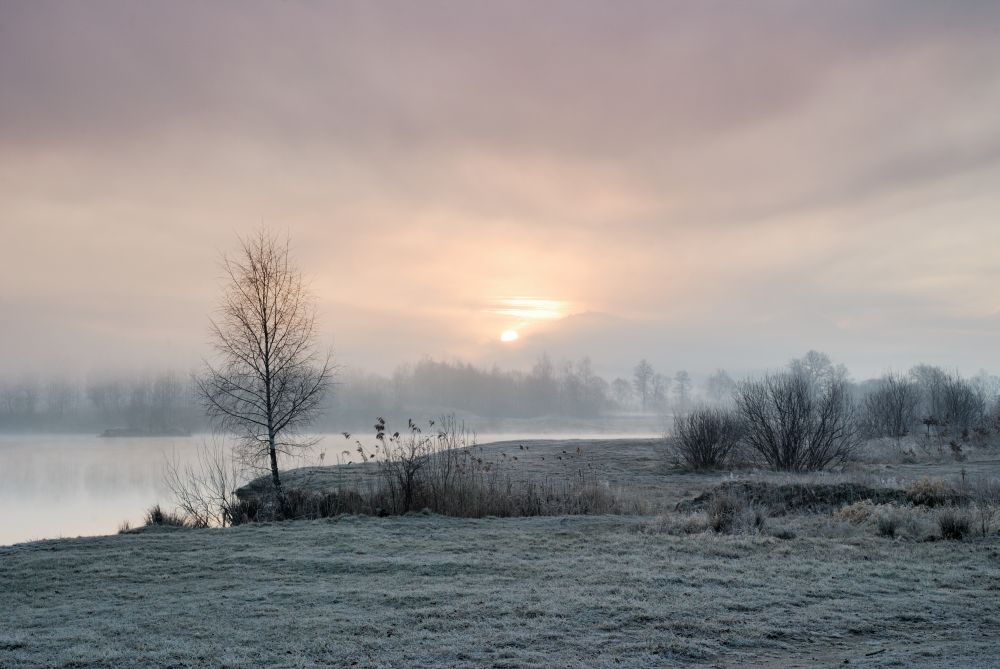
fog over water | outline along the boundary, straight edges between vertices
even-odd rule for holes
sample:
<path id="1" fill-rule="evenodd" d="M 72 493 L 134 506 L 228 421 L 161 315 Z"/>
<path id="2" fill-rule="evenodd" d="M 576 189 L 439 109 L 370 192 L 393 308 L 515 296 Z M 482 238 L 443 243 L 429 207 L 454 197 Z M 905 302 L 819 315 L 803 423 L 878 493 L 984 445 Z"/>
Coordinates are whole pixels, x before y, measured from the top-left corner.
<path id="1" fill-rule="evenodd" d="M 201 434 L 185 437 L 108 438 L 79 435 L 0 435 L 0 470 L 4 479 L 0 489 L 0 507 L 3 511 L 0 527 L 0 545 L 42 539 L 109 534 L 116 532 L 125 520 L 134 527 L 140 525 L 144 511 L 156 503 L 172 509 L 174 499 L 163 478 L 166 461 L 171 458 L 182 465 L 195 462 L 201 445 L 213 443 L 213 436 Z M 287 458 L 283 467 L 344 463 L 357 461 L 354 441 L 347 442 L 341 434 L 325 435 L 316 446 L 294 458 Z M 477 433 L 478 444 L 517 439 L 604 438 L 628 436 L 657 436 L 654 430 L 637 432 L 575 432 L 570 434 L 529 432 Z M 372 439 L 361 436 L 366 446 Z M 321 462 L 319 453 L 326 454 Z"/>

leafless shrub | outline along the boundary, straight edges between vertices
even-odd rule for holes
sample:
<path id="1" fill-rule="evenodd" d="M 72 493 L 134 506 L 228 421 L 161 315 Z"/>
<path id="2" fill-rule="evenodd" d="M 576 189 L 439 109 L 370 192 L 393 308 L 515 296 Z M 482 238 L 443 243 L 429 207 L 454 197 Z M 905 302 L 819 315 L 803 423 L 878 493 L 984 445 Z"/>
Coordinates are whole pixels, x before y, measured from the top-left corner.
<path id="1" fill-rule="evenodd" d="M 823 385 L 813 384 L 802 374 L 784 373 L 742 383 L 737 392 L 737 406 L 744 423 L 744 439 L 752 451 L 768 466 L 775 470 L 798 471 L 819 470 L 844 461 L 855 451 L 861 442 L 853 405 L 843 380 L 835 379 Z"/>
<path id="2" fill-rule="evenodd" d="M 721 466 L 728 462 L 730 455 L 739 443 L 742 433 L 742 425 L 739 417 L 735 412 L 720 408 L 700 407 L 685 415 L 677 415 L 674 420 L 674 448 L 687 467 L 694 469 L 709 469 Z"/>
<path id="3" fill-rule="evenodd" d="M 175 455 L 165 463 L 164 480 L 176 500 L 180 512 L 190 524 L 196 527 L 225 526 L 231 524 L 234 517 L 239 518 L 243 512 L 236 509 L 239 503 L 235 490 L 246 478 L 246 470 L 241 460 L 233 455 L 225 446 L 223 441 L 199 444 L 195 462 L 182 465 Z"/>
<path id="4" fill-rule="evenodd" d="M 938 525 L 941 533 L 942 538 L 950 540 L 962 540 L 965 536 L 969 534 L 972 523 L 969 512 L 952 507 L 949 507 L 939 512 L 937 518 Z"/>

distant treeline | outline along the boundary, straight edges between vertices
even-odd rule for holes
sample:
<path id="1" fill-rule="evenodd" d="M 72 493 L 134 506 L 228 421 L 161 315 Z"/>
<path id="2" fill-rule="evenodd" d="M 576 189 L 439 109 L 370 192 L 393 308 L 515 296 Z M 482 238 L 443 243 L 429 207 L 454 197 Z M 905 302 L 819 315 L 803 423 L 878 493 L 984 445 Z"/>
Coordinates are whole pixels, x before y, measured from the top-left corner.
<path id="1" fill-rule="evenodd" d="M 25 375 L 14 379 L 0 379 L 0 429 L 9 430 L 89 431 L 98 432 L 113 428 L 121 428 L 143 433 L 158 434 L 195 430 L 204 425 L 203 412 L 197 400 L 193 381 L 190 376 L 174 372 L 152 374 L 104 374 L 81 381 L 57 377 L 43 378 Z"/>
<path id="2" fill-rule="evenodd" d="M 739 383 L 722 369 L 696 382 L 686 370 L 661 374 L 647 360 L 639 360 L 628 377 L 608 379 L 596 374 L 589 358 L 556 363 L 544 354 L 528 371 L 483 368 L 461 362 L 426 359 L 399 367 L 390 377 L 346 368 L 339 374 L 323 415 L 314 427 L 323 431 L 355 430 L 370 425 L 375 416 L 426 417 L 448 412 L 494 419 L 526 419 L 550 416 L 568 420 L 636 413 L 683 413 L 697 404 L 729 404 Z M 0 430 L 102 431 L 114 427 L 156 434 L 181 430 L 196 431 L 207 427 L 191 375 L 175 372 L 148 374 L 92 375 L 84 380 L 30 376 L 0 379 Z M 918 365 L 905 373 L 889 373 L 879 378 L 852 383 L 844 366 L 834 364 L 826 354 L 812 351 L 788 364 L 788 369 L 820 383 L 843 382 L 861 409 L 869 432 L 895 436 L 919 424 L 975 426 L 996 410 L 1000 378 L 983 372 L 969 379 L 930 365 Z"/>
<path id="3" fill-rule="evenodd" d="M 609 382 L 595 373 L 588 358 L 556 365 L 545 355 L 527 373 L 496 368 L 485 369 L 461 362 L 438 361 L 426 358 L 414 364 L 401 366 L 389 377 L 348 370 L 339 377 L 333 399 L 333 415 L 348 416 L 360 414 L 371 415 L 371 408 L 378 408 L 379 412 L 394 413 L 413 407 L 426 407 L 459 411 L 485 417 L 524 418 L 543 416 L 584 417 L 598 416 L 633 408 L 614 398 Z"/>

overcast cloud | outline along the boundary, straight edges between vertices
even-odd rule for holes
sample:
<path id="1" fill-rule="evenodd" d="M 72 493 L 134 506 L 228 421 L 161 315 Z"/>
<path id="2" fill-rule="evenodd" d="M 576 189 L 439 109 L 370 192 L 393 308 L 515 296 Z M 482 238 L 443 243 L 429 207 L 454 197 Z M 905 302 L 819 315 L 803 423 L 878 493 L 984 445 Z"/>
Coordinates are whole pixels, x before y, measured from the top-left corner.
<path id="1" fill-rule="evenodd" d="M 321 301 L 324 327 L 343 362 L 382 371 L 424 354 L 521 367 L 545 349 L 555 358 L 589 353 L 603 373 L 622 374 L 643 354 L 665 369 L 772 368 L 810 348 L 821 348 L 862 376 L 924 360 L 973 372 L 983 367 L 1000 372 L 1000 4 L 989 2 L 905 2 L 625 2 L 338 2 L 4 2 L 0 10 L 0 364 L 7 370 L 193 366 L 201 357 L 218 285 L 218 255 L 262 222 L 289 235 Z M 496 338 L 512 322 L 493 307 L 498 299 L 521 294 L 563 301 L 568 316 L 526 325 L 514 346 Z"/>

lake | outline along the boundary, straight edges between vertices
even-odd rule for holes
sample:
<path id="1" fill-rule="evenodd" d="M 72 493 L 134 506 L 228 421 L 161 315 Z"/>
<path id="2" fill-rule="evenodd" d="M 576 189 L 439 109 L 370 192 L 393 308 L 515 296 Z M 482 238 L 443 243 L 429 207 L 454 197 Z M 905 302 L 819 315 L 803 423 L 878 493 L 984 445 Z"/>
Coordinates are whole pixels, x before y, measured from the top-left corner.
<path id="1" fill-rule="evenodd" d="M 209 434 L 184 437 L 103 438 L 86 435 L 0 435 L 0 545 L 50 538 L 114 534 L 125 520 L 138 526 L 146 509 L 157 503 L 173 509 L 172 494 L 162 478 L 168 457 L 182 464 L 196 461 L 199 446 L 211 441 Z M 325 452 L 325 464 L 334 464 L 345 459 L 342 450 L 353 451 L 352 444 L 339 435 L 325 435 L 320 443 L 295 461 L 282 462 L 282 468 L 320 464 L 319 454 Z M 563 434 L 513 433 L 482 433 L 477 435 L 478 443 L 515 439 L 607 438 L 621 436 L 657 436 L 653 434 L 627 435 L 602 433 Z"/>

